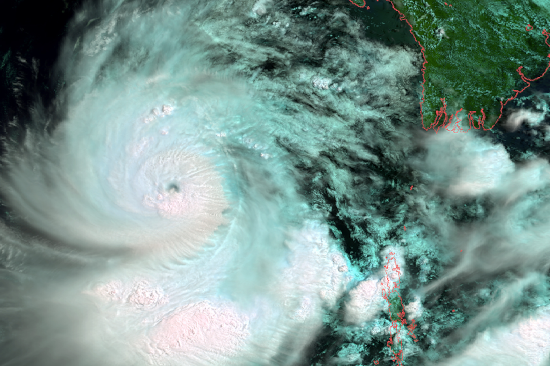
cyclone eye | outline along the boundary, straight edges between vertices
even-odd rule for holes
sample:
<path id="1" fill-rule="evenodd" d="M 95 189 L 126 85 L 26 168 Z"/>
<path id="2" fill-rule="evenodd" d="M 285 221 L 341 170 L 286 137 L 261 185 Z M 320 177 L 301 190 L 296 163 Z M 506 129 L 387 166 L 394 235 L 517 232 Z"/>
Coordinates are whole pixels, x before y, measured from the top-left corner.
<path id="1" fill-rule="evenodd" d="M 177 183 L 171 182 L 173 183 L 168 184 L 166 188 L 167 191 L 171 193 L 176 192 L 174 193 L 179 193 L 180 191 L 180 187 Z"/>

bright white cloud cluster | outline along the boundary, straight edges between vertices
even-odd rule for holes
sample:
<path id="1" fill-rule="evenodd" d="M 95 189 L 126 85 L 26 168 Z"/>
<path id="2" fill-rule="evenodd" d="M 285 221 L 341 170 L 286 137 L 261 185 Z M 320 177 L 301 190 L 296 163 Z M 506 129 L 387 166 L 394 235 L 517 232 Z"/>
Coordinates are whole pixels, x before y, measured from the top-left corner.
<path id="1" fill-rule="evenodd" d="M 232 363 L 226 359 L 236 355 L 243 345 L 249 335 L 248 326 L 248 319 L 245 314 L 240 313 L 229 304 L 220 304 L 214 305 L 206 301 L 190 304 L 175 310 L 173 314 L 166 317 L 149 332 L 145 345 L 150 362 L 157 365 L 176 364 L 211 365 L 220 362 Z"/>
<path id="2" fill-rule="evenodd" d="M 522 195 L 527 192 L 538 189 L 546 185 L 550 178 L 550 167 L 547 161 L 540 159 L 533 159 L 527 163 L 517 164 L 513 163 L 502 145 L 493 145 L 483 138 L 476 135 L 476 130 L 466 134 L 457 134 L 443 131 L 436 135 L 430 136 L 426 141 L 428 153 L 423 170 L 430 172 L 431 179 L 440 189 L 457 196 L 472 197 L 485 194 L 492 194 L 503 198 L 507 196 L 512 199 Z"/>
<path id="3" fill-rule="evenodd" d="M 510 131 L 514 131 L 518 129 L 523 122 L 529 125 L 537 125 L 544 120 L 545 113 L 535 112 L 528 110 L 519 110 L 514 112 L 507 118 L 506 122 L 506 126 Z"/>
<path id="4" fill-rule="evenodd" d="M 531 366 L 541 366 L 546 364 L 550 355 L 550 315 L 547 308 L 545 310 L 537 312 L 534 317 L 523 319 L 513 325 L 506 327 L 501 327 L 488 330 L 478 336 L 475 342 L 470 346 L 461 354 L 450 360 L 445 361 L 444 365 L 471 365 L 498 364 L 504 366 L 520 365 Z"/>

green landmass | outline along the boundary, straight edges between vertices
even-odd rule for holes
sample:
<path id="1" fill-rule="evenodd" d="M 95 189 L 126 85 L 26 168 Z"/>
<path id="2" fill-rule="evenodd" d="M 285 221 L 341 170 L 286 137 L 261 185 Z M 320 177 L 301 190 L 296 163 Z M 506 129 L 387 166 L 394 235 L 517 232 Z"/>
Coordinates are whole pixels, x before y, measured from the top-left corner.
<path id="1" fill-rule="evenodd" d="M 359 7 L 364 7 L 365 5 L 365 0 L 350 0 L 351 2 Z"/>
<path id="2" fill-rule="evenodd" d="M 450 115 L 461 109 L 467 114 L 474 110 L 474 127 L 479 128 L 477 122 L 483 108 L 486 118 L 484 128 L 492 128 L 500 115 L 501 101 L 505 102 L 516 94 L 513 90 L 521 90 L 527 86 L 516 70 L 521 66 L 525 77 L 532 79 L 540 76 L 548 66 L 550 49 L 545 42 L 544 28 L 550 32 L 550 6 L 542 0 L 531 1 L 527 0 L 471 0 L 449 1 L 450 6 L 443 1 L 433 0 L 402 0 L 394 2 L 397 9 L 402 12 L 413 27 L 413 32 L 419 42 L 425 49 L 426 64 L 424 89 L 424 101 L 422 108 L 424 128 L 429 128 L 436 119 L 436 111 L 444 106 L 440 98 L 445 98 L 447 115 Z M 462 122 L 462 128 L 469 126 L 466 117 Z M 532 26 L 532 31 L 525 30 L 528 25 Z"/>
<path id="3" fill-rule="evenodd" d="M 390 318 L 393 321 L 400 321 L 401 319 L 399 315 L 403 310 L 402 302 L 401 298 L 397 292 L 392 292 L 388 297 L 389 306 Z"/>

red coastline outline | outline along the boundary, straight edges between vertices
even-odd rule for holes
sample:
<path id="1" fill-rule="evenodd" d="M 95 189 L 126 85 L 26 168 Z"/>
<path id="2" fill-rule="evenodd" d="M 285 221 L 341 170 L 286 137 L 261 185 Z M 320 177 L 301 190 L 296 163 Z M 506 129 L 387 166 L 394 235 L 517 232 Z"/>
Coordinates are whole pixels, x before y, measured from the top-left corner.
<path id="1" fill-rule="evenodd" d="M 457 116 L 462 110 L 462 108 L 449 116 L 446 111 L 447 106 L 444 98 L 440 98 L 443 104 L 441 108 L 437 110 L 435 119 L 428 128 L 424 127 L 424 117 L 422 108 L 425 101 L 425 85 L 426 81 L 425 77 L 426 65 L 428 62 L 425 55 L 425 49 L 415 36 L 412 26 L 403 13 L 396 8 L 392 0 L 385 0 L 390 3 L 393 9 L 400 14 L 399 20 L 406 22 L 409 25 L 411 34 L 420 47 L 424 61 L 422 65 L 422 75 L 423 79 L 422 88 L 422 100 L 420 103 L 420 109 L 422 126 L 426 131 L 432 128 L 437 132 L 442 127 L 448 131 L 456 133 L 460 132 L 467 132 L 473 128 L 476 129 L 483 128 L 484 131 L 491 130 L 498 123 L 502 116 L 504 106 L 509 102 L 515 99 L 521 93 L 530 87 L 532 82 L 538 80 L 544 76 L 550 68 L 550 61 L 544 72 L 536 78 L 530 79 L 525 76 L 522 71 L 523 65 L 516 70 L 524 83 L 528 84 L 522 90 L 512 90 L 516 93 L 504 102 L 501 100 L 500 114 L 491 128 L 485 128 L 484 124 L 486 117 L 483 108 L 480 110 L 481 115 L 477 120 L 478 127 L 476 127 L 473 115 L 477 111 L 469 111 L 468 116 L 469 126 L 468 130 L 464 131 L 460 125 L 461 119 Z M 546 37 L 545 42 L 548 47 L 550 47 L 549 41 L 550 33 L 543 29 L 542 34 Z M 353 5 L 364 9 L 367 0 L 362 0 L 363 5 L 361 6 L 349 0 Z M 526 31 L 533 30 L 530 24 L 526 27 Z M 454 127 L 449 128 L 454 121 Z M 548 54 L 547 58 L 550 58 L 550 54 Z"/>
<path id="2" fill-rule="evenodd" d="M 363 5 L 359 5 L 351 0 L 349 0 L 352 4 L 360 8 L 364 8 L 366 4 L 366 0 L 362 0 Z"/>
<path id="3" fill-rule="evenodd" d="M 392 320 L 392 324 L 390 327 L 390 337 L 386 344 L 387 346 L 393 354 L 391 360 L 399 366 L 402 366 L 403 358 L 402 340 L 400 335 L 402 327 L 405 326 L 408 330 L 408 334 L 415 342 L 419 342 L 416 336 L 413 332 L 417 325 L 414 319 L 411 319 L 411 323 L 407 326 L 407 321 L 405 318 L 405 311 L 402 299 L 399 293 L 400 285 L 400 278 L 401 274 L 399 265 L 397 263 L 394 252 L 389 252 L 388 255 L 390 258 L 386 257 L 387 261 L 386 265 L 384 267 L 386 276 L 383 279 L 383 283 L 385 287 L 382 291 L 383 298 L 388 302 L 388 311 L 390 315 L 390 320 L 392 315 L 391 308 L 391 303 L 389 297 L 390 293 L 396 293 L 401 303 L 401 307 L 402 311 L 395 315 L 399 316 L 399 320 Z M 390 262 L 393 260 L 394 267 L 390 270 L 396 272 L 398 276 L 397 281 L 392 280 L 388 271 L 390 268 Z M 399 346 L 399 351 L 395 352 L 391 346 L 396 342 Z M 392 329 L 394 332 L 392 335 Z"/>

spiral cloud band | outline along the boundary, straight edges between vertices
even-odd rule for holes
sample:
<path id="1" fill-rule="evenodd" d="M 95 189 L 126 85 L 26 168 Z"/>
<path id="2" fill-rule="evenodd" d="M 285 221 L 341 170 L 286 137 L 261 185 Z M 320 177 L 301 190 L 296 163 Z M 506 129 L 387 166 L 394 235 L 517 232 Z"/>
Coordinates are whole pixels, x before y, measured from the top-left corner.
<path id="1" fill-rule="evenodd" d="M 103 2 L 100 19 L 92 18 L 97 9 L 83 9 L 73 23 L 59 66 L 68 83 L 58 101 L 64 117 L 57 121 L 34 121 L 53 132 L 44 134 L 43 129 L 28 130 L 24 147 L 11 149 L 6 163 L 8 172 L 3 179 L 5 198 L 32 232 L 45 239 L 60 268 L 75 260 L 87 262 L 75 278 L 42 284 L 48 289 L 33 303 L 60 301 L 64 307 L 42 306 L 57 318 L 67 311 L 75 319 L 57 325 L 56 335 L 50 337 L 52 325 L 45 321 L 28 330 L 48 353 L 26 356 L 25 364 L 53 365 L 67 357 L 68 344 L 77 357 L 71 364 L 140 364 L 179 365 L 284 364 L 295 362 L 321 326 L 324 307 L 334 307 L 349 281 L 345 257 L 331 244 L 327 228 L 296 192 L 296 184 L 285 165 L 285 154 L 275 143 L 267 126 L 276 116 L 257 103 L 253 93 L 239 78 L 207 62 L 215 43 L 197 26 L 210 10 L 200 3 L 156 4 Z"/>

